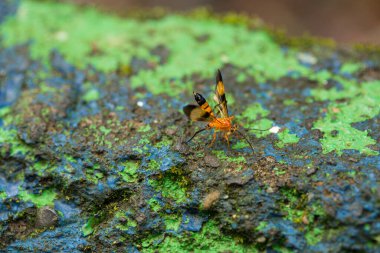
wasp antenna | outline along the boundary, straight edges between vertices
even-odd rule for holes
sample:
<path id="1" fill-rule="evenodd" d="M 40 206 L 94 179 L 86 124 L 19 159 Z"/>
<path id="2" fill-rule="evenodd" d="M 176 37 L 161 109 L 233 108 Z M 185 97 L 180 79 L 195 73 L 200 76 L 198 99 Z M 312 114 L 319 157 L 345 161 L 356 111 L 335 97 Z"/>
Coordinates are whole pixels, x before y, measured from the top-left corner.
<path id="1" fill-rule="evenodd" d="M 196 132 L 194 134 L 188 141 L 185 142 L 188 143 L 197 135 L 205 130 L 209 129 L 208 128 L 204 128 L 200 130 L 199 130 Z"/>
<path id="2" fill-rule="evenodd" d="M 216 78 L 216 83 L 221 82 L 223 82 L 222 76 L 220 71 L 218 68 Z"/>
<path id="3" fill-rule="evenodd" d="M 251 143 L 245 135 L 237 129 L 235 131 L 241 135 L 246 141 L 250 146 L 253 152 L 254 152 L 254 149 Z"/>
<path id="4" fill-rule="evenodd" d="M 267 131 L 271 129 L 273 127 L 271 127 L 267 129 L 263 129 L 249 128 L 250 129 L 243 128 L 245 127 L 240 124 L 238 124 L 239 126 L 247 131 L 248 130 L 263 131 Z"/>
<path id="5" fill-rule="evenodd" d="M 273 127 L 266 129 L 259 129 L 251 128 L 247 130 L 263 131 L 267 131 L 271 129 Z"/>

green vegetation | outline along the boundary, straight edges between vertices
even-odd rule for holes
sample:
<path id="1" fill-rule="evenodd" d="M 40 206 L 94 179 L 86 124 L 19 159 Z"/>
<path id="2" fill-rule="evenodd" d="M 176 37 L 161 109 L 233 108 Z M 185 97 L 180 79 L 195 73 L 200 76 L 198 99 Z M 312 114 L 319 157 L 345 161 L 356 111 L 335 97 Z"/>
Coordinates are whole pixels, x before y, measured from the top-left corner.
<path id="1" fill-rule="evenodd" d="M 25 190 L 21 190 L 23 189 L 19 190 L 18 197 L 23 201 L 30 201 L 38 207 L 40 207 L 50 205 L 50 206 L 54 204 L 54 201 L 56 197 L 56 192 L 52 189 L 47 189 L 43 191 L 39 194 L 32 194 Z"/>
<path id="2" fill-rule="evenodd" d="M 99 171 L 100 165 L 98 164 L 93 165 L 95 166 L 86 169 L 86 177 L 87 179 L 95 184 L 97 184 L 99 180 L 99 179 L 103 178 L 104 174 Z"/>
<path id="3" fill-rule="evenodd" d="M 91 89 L 89 90 L 84 94 L 83 99 L 84 101 L 89 102 L 98 100 L 100 96 L 99 91 L 96 89 Z"/>
<path id="4" fill-rule="evenodd" d="M 249 105 L 241 115 L 237 116 L 238 121 L 240 122 L 245 119 L 249 121 L 247 123 L 243 125 L 245 129 L 249 130 L 250 133 L 255 134 L 258 138 L 263 137 L 264 137 L 270 134 L 270 132 L 268 131 L 256 131 L 251 129 L 260 129 L 262 130 L 267 129 L 271 127 L 273 122 L 270 120 L 265 118 L 268 114 L 269 116 L 269 111 L 265 109 L 258 103 L 254 103 L 250 105 Z"/>
<path id="5" fill-rule="evenodd" d="M 95 226 L 99 224 L 100 223 L 100 219 L 95 217 L 96 216 L 91 216 L 87 221 L 82 227 L 82 232 L 84 237 L 88 236 L 94 232 L 95 228 Z"/>
<path id="6" fill-rule="evenodd" d="M 1 128 L 0 129 L 0 155 L 4 156 L 6 151 L 5 147 L 9 145 L 10 145 L 10 155 L 13 156 L 20 154 L 25 155 L 32 150 L 30 147 L 25 144 L 20 140 L 19 139 L 17 135 L 17 130 L 14 129 L 8 130 Z"/>
<path id="7" fill-rule="evenodd" d="M 352 74 L 358 71 L 362 68 L 363 68 L 363 64 L 351 62 L 347 62 L 345 63 L 341 66 L 340 71 L 342 73 L 347 73 Z"/>
<path id="8" fill-rule="evenodd" d="M 157 199 L 153 197 L 154 198 L 150 198 L 148 201 L 148 203 L 152 211 L 157 212 L 161 210 L 162 208 Z"/>
<path id="9" fill-rule="evenodd" d="M 117 228 L 123 231 L 129 230 L 132 227 L 137 227 L 137 222 L 129 217 L 126 216 L 124 212 L 120 211 L 115 214 L 115 218 L 119 219 L 119 221 L 122 217 L 125 221 L 121 223 L 116 225 Z"/>
<path id="10" fill-rule="evenodd" d="M 223 160 L 234 163 L 245 163 L 246 161 L 244 156 L 227 156 L 224 151 L 220 150 L 213 150 L 212 153 L 216 155 L 219 158 L 217 159 Z"/>
<path id="11" fill-rule="evenodd" d="M 187 234 L 180 236 L 173 236 L 175 235 L 166 236 L 164 240 L 159 244 L 155 246 L 154 242 L 163 238 L 156 236 L 145 240 L 142 244 L 145 248 L 141 251 L 145 253 L 154 252 L 169 252 L 167 253 L 176 252 L 182 253 L 189 252 L 207 252 L 214 253 L 223 252 L 228 249 L 229 251 L 238 253 L 259 252 L 254 245 L 241 244 L 242 238 L 223 235 L 214 221 L 209 221 L 204 224 L 201 232 L 199 233 L 190 232 Z"/>
<path id="12" fill-rule="evenodd" d="M 251 31 L 244 26 L 228 23 L 221 23 L 207 18 L 206 14 L 196 19 L 190 17 L 171 15 L 158 20 L 137 21 L 132 19 L 122 19 L 118 17 L 101 13 L 95 9 L 87 8 L 83 9 L 69 4 L 31 1 L 26 0 L 22 2 L 20 9 L 16 17 L 8 20 L 0 29 L 0 33 L 5 34 L 4 41 L 6 45 L 12 45 L 33 39 L 31 50 L 33 57 L 47 59 L 49 53 L 49 49 L 56 48 L 66 56 L 68 61 L 80 67 L 92 64 L 101 70 L 110 71 L 120 68 L 129 69 L 132 56 L 136 56 L 149 62 L 155 68 L 142 70 L 131 78 L 133 87 L 146 86 L 153 94 L 164 93 L 174 96 L 183 91 L 183 87 L 187 87 L 190 92 L 194 84 L 185 80 L 188 76 L 194 73 L 198 73 L 205 78 L 210 78 L 215 70 L 213 66 L 219 66 L 227 62 L 237 66 L 247 68 L 247 73 L 255 77 L 257 81 L 264 81 L 268 79 L 277 79 L 284 75 L 291 70 L 306 71 L 305 67 L 299 64 L 295 55 L 291 50 L 284 54 L 279 46 L 267 32 L 259 30 Z M 165 45 L 172 55 L 165 64 L 158 64 L 160 58 L 150 51 L 160 45 Z M 98 97 L 96 91 L 91 91 L 85 98 L 92 100 Z M 200 36 L 207 36 L 206 42 L 201 43 L 197 42 Z M 51 9 L 54 9 L 54 15 L 51 15 Z M 102 22 L 97 22 L 101 16 Z M 227 51 L 226 48 L 235 48 Z M 164 43 L 171 40 L 170 44 Z"/>
<path id="13" fill-rule="evenodd" d="M 307 232 L 305 236 L 308 244 L 310 245 L 314 245 L 321 241 L 322 239 L 323 234 L 323 230 L 320 230 L 322 229 L 315 227 L 317 228 L 312 229 L 311 231 Z"/>
<path id="14" fill-rule="evenodd" d="M 164 216 L 164 220 L 166 228 L 166 230 L 170 230 L 177 231 L 179 229 L 182 219 L 183 218 L 175 214 L 167 214 L 165 215 Z"/>
<path id="15" fill-rule="evenodd" d="M 262 220 L 256 228 L 256 231 L 261 231 L 267 227 L 268 223 L 269 222 L 263 221 Z"/>
<path id="16" fill-rule="evenodd" d="M 341 155 L 344 149 L 354 149 L 358 150 L 362 153 L 369 155 L 376 155 L 379 153 L 369 148 L 368 145 L 376 144 L 375 140 L 368 136 L 367 131 L 361 131 L 351 126 L 351 123 L 360 122 L 374 117 L 380 113 L 380 81 L 366 82 L 359 85 L 357 83 L 350 81 L 344 81 L 345 92 L 339 92 L 334 90 L 330 91 L 324 91 L 322 96 L 320 92 L 313 94 L 317 97 L 315 98 L 336 100 L 344 97 L 349 99 L 342 102 L 338 101 L 332 102 L 327 109 L 327 113 L 325 117 L 314 123 L 314 128 L 319 129 L 325 133 L 324 137 L 321 141 L 324 153 L 328 153 L 334 151 Z M 331 134 L 334 130 L 337 134 Z"/>
<path id="17" fill-rule="evenodd" d="M 185 181 L 178 181 L 182 177 L 180 176 L 174 176 L 174 174 L 168 173 L 159 178 L 160 179 L 150 179 L 149 182 L 155 189 L 157 191 L 161 193 L 163 197 L 172 199 L 173 200 L 177 203 L 186 202 L 187 199 L 186 194 L 187 190 L 185 185 L 188 183 Z"/>
<path id="18" fill-rule="evenodd" d="M 278 133 L 278 136 L 279 140 L 276 144 L 277 147 L 282 148 L 286 145 L 289 144 L 293 144 L 298 142 L 299 140 L 299 139 L 296 134 L 291 134 L 289 130 L 289 129 L 286 128 L 286 129 Z"/>
<path id="19" fill-rule="evenodd" d="M 139 163 L 135 161 L 126 161 L 120 164 L 123 166 L 125 166 L 124 167 L 123 171 L 119 172 L 119 174 L 125 182 L 131 183 L 136 182 L 138 178 L 138 174 L 137 171 L 139 167 Z"/>
<path id="20" fill-rule="evenodd" d="M 5 191 L 0 191 L 0 200 L 2 200 L 8 197 L 7 196 L 7 195 Z"/>

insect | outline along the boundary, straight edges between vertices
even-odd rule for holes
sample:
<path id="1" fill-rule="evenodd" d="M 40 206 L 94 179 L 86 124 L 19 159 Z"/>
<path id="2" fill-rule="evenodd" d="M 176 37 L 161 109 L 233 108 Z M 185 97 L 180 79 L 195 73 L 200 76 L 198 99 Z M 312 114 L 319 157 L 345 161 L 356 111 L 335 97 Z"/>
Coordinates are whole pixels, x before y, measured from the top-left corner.
<path id="1" fill-rule="evenodd" d="M 242 132 L 238 131 L 238 125 L 232 123 L 234 116 L 229 116 L 228 111 L 227 102 L 225 94 L 225 89 L 220 70 L 218 70 L 216 77 L 216 83 L 214 99 L 217 104 L 213 109 L 217 108 L 217 112 L 218 113 L 214 114 L 213 110 L 210 106 L 206 100 L 201 94 L 193 92 L 194 97 L 198 105 L 194 105 L 190 104 L 182 108 L 184 112 L 190 120 L 195 121 L 199 121 L 208 122 L 206 127 L 196 132 L 187 142 L 187 143 L 191 141 L 196 135 L 206 130 L 214 129 L 213 137 L 211 142 L 209 146 L 210 147 L 214 144 L 218 132 L 222 132 L 224 137 L 229 147 L 229 136 L 234 133 L 237 133 L 245 139 L 250 146 L 252 150 L 254 150 L 252 145 Z"/>

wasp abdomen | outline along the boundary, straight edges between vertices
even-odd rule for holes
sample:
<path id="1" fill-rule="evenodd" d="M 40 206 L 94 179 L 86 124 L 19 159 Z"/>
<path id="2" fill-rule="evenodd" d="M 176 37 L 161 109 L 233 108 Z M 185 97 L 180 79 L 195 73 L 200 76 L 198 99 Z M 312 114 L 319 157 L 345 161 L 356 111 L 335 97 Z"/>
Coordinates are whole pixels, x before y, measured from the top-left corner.
<path id="1" fill-rule="evenodd" d="M 194 95 L 195 99 L 199 106 L 201 106 L 206 103 L 206 101 L 204 97 L 200 94 L 198 93 L 194 93 Z"/>
<path id="2" fill-rule="evenodd" d="M 194 93 L 194 96 L 196 101 L 201 108 L 202 109 L 208 113 L 213 116 L 214 115 L 212 111 L 212 109 L 209 105 L 205 98 L 200 94 L 198 93 Z"/>

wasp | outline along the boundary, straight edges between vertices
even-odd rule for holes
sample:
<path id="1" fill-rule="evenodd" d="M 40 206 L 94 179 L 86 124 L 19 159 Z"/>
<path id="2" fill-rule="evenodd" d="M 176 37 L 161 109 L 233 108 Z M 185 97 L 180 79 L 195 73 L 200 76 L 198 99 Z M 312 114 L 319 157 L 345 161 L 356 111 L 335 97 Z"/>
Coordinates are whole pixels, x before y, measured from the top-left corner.
<path id="1" fill-rule="evenodd" d="M 216 115 L 213 110 L 208 103 L 204 97 L 200 93 L 193 92 L 194 98 L 198 105 L 189 104 L 183 107 L 183 111 L 188 118 L 193 121 L 197 121 L 208 122 L 205 128 L 201 129 L 194 134 L 187 142 L 187 143 L 191 141 L 195 136 L 204 131 L 214 129 L 213 137 L 209 147 L 213 145 L 216 139 L 218 132 L 221 132 L 229 147 L 230 144 L 229 136 L 236 133 L 243 137 L 247 142 L 250 146 L 252 150 L 254 150 L 252 145 L 243 133 L 238 130 L 238 124 L 233 124 L 232 122 L 235 116 L 229 116 L 228 111 L 227 102 L 225 94 L 225 89 L 221 73 L 219 68 L 216 75 L 216 82 L 214 99 L 217 104 L 214 108 L 218 109 Z"/>

